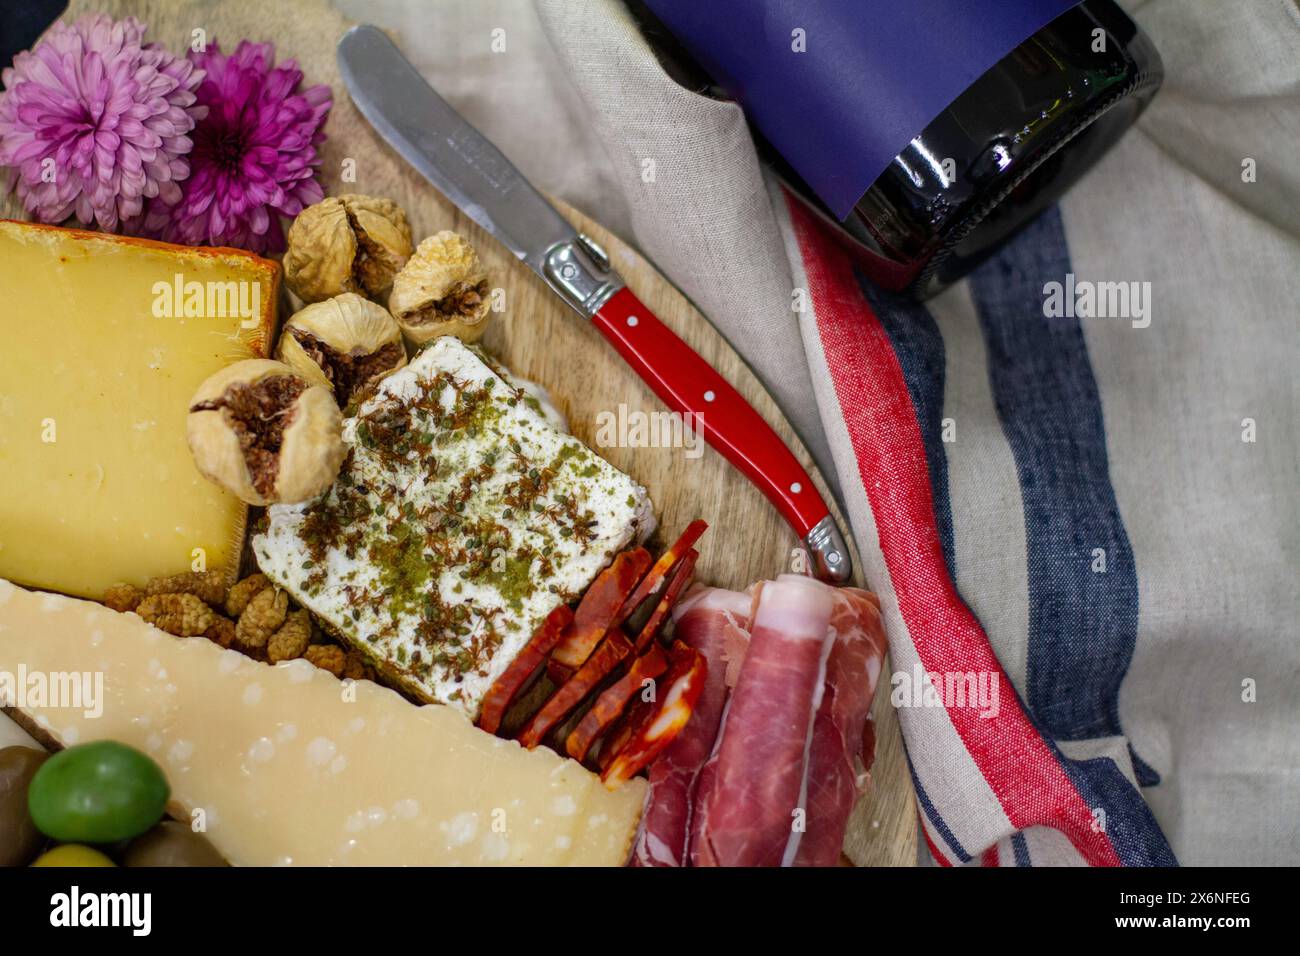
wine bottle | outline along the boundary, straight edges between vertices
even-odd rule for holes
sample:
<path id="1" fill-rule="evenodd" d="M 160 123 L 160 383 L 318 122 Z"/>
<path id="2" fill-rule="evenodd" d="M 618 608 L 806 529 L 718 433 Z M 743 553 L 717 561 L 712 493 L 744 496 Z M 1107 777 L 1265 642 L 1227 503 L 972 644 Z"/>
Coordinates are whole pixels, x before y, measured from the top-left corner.
<path id="1" fill-rule="evenodd" d="M 1061 197 L 1134 123 L 1163 82 L 1163 66 L 1153 42 L 1113 0 L 711 0 L 632 0 L 631 7 L 665 67 L 690 89 L 735 99 L 745 110 L 761 154 L 799 198 L 837 229 L 871 279 L 883 287 L 927 299 L 963 276 L 1016 231 Z"/>

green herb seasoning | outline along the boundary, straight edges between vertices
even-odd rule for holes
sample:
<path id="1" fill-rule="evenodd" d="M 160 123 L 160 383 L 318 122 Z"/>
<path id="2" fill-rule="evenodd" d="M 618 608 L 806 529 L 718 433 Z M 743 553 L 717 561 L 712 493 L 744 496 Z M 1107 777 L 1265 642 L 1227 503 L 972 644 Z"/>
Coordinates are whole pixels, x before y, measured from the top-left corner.
<path id="1" fill-rule="evenodd" d="M 260 567 L 351 643 L 362 646 L 384 675 L 420 699 L 455 705 L 474 718 L 484 694 L 558 602 L 580 594 L 612 556 L 653 529 L 646 491 L 573 438 L 557 430 L 522 392 L 456 339 L 441 339 L 419 353 L 407 367 L 387 377 L 345 423 L 344 439 L 352 448 L 337 482 L 322 498 L 305 506 L 275 506 L 268 510 L 268 527 L 252 542 Z"/>

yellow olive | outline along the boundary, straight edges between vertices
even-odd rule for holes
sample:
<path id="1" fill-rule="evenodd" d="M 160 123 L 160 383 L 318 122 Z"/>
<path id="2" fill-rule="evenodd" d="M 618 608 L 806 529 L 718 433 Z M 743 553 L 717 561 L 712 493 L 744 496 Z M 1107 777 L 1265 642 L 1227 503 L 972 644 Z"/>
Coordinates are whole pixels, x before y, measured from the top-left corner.
<path id="1" fill-rule="evenodd" d="M 76 844 L 65 844 L 48 851 L 32 863 L 32 867 L 116 867 L 113 861 L 103 853 L 90 847 Z"/>

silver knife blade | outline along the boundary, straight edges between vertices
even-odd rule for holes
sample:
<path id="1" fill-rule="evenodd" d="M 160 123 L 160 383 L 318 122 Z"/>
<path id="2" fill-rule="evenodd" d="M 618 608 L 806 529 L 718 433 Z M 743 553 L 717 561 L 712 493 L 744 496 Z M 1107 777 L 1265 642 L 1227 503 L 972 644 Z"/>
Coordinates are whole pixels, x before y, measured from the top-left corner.
<path id="1" fill-rule="evenodd" d="M 512 253 L 545 278 L 545 257 L 556 244 L 579 242 L 578 234 L 500 151 L 435 92 L 385 33 L 370 24 L 351 28 L 338 42 L 337 57 L 342 79 L 361 114 L 419 172 L 465 214 L 510 249 Z"/>

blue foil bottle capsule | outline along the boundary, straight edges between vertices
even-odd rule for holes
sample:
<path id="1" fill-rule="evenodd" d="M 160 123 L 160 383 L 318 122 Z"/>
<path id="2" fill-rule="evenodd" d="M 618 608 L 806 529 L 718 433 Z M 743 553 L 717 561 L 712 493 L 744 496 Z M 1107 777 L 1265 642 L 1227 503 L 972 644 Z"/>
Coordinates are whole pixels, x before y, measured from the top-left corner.
<path id="1" fill-rule="evenodd" d="M 885 288 L 927 298 L 961 278 L 1009 236 L 1054 202 L 1125 133 L 1154 96 L 1163 78 L 1163 66 L 1153 43 L 1113 0 L 631 0 L 630 5 L 663 61 L 677 76 L 707 76 L 689 85 L 733 98 L 744 108 L 762 154 L 795 193 L 836 229 L 872 279 Z"/>

